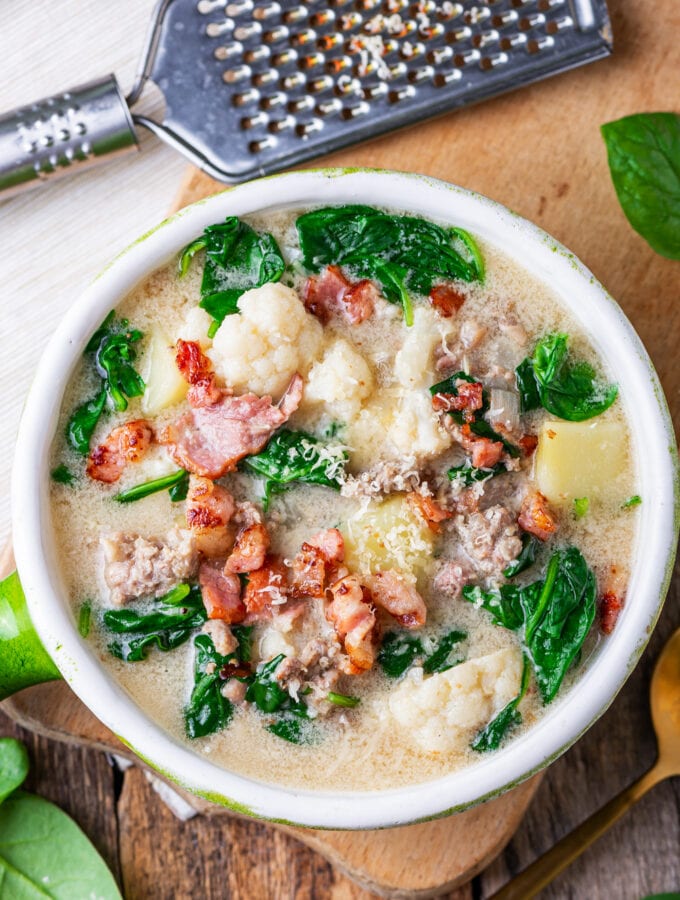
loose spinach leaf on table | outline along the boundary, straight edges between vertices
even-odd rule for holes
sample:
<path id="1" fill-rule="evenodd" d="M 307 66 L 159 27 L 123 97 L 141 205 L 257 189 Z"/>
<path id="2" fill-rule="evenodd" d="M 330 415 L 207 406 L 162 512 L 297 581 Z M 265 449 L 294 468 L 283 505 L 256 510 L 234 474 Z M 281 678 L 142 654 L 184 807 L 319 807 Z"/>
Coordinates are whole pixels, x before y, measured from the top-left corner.
<path id="1" fill-rule="evenodd" d="M 405 323 L 410 326 L 413 322 L 411 292 L 427 296 L 436 281 L 459 279 L 464 281 L 483 280 L 484 272 L 481 255 L 473 238 L 461 229 L 445 228 L 420 218 L 388 214 L 378 209 L 360 205 L 321 208 L 304 214 L 297 219 L 296 224 L 305 267 L 309 271 L 316 272 L 328 265 L 345 266 L 358 277 L 374 279 L 380 283 L 386 299 L 403 306 Z"/>
<path id="2" fill-rule="evenodd" d="M 506 705 L 478 734 L 471 744 L 472 749 L 479 752 L 484 752 L 497 749 L 504 738 L 512 728 L 521 723 L 522 717 L 517 708 L 525 694 L 528 687 L 530 670 L 526 656 L 524 656 L 520 688 L 518 695 L 510 701 Z"/>
<path id="3" fill-rule="evenodd" d="M 143 336 L 141 331 L 130 328 L 127 319 L 117 320 L 112 310 L 85 347 L 85 355 L 92 357 L 95 370 L 102 382 L 98 393 L 76 409 L 67 423 L 66 433 L 69 443 L 80 455 L 88 455 L 92 435 L 106 405 L 120 413 L 128 408 L 128 399 L 143 395 L 145 388 L 144 382 L 133 366 L 136 356 L 135 345 Z"/>
<path id="4" fill-rule="evenodd" d="M 172 500 L 176 502 L 181 499 L 185 499 L 188 491 L 189 475 L 185 469 L 180 469 L 175 472 L 134 486 L 115 495 L 113 499 L 121 503 L 134 502 L 161 491 L 168 489 Z M 179 489 L 180 496 L 173 494 L 174 489 Z M 182 490 L 185 496 L 181 496 Z"/>
<path id="5" fill-rule="evenodd" d="M 630 224 L 651 246 L 658 254 L 674 259 L 680 259 L 680 116 L 674 113 L 655 112 L 628 116 L 601 126 L 601 132 L 606 145 L 610 172 L 619 202 Z"/>
<path id="6" fill-rule="evenodd" d="M 536 554 L 541 544 L 539 540 L 531 534 L 525 532 L 522 537 L 522 548 L 518 557 L 503 570 L 504 577 L 509 579 L 514 577 L 529 568 L 534 564 L 536 558 Z"/>
<path id="7" fill-rule="evenodd" d="M 555 697 L 569 668 L 577 657 L 594 620 L 596 611 L 596 579 L 579 550 L 574 547 L 559 549 L 551 556 L 543 579 L 521 587 L 512 584 L 502 585 L 498 592 L 485 591 L 476 586 L 463 587 L 463 599 L 487 610 L 492 616 L 495 623 L 511 630 L 523 629 L 523 642 L 532 664 L 543 702 L 547 704 Z"/>
<path id="8" fill-rule="evenodd" d="M 537 343 L 532 357 L 526 358 L 516 370 L 516 378 L 521 400 L 522 412 L 542 406 L 554 415 L 569 421 L 584 421 L 600 414 L 610 407 L 617 397 L 618 389 L 616 385 L 601 383 L 592 367 L 584 361 L 572 362 L 567 347 L 569 337 L 565 334 L 549 334 Z"/>
<path id="9" fill-rule="evenodd" d="M 203 624 L 207 618 L 199 586 L 194 586 L 185 593 L 176 588 L 157 601 L 160 607 L 160 611 L 140 613 L 132 609 L 108 610 L 104 613 L 103 622 L 107 629 L 124 637 L 108 644 L 109 651 L 115 656 L 125 661 L 132 662 L 143 660 L 154 645 L 160 650 L 166 652 L 180 645 L 189 639 L 193 630 Z"/>
<path id="10" fill-rule="evenodd" d="M 90 841 L 72 819 L 56 806 L 40 797 L 18 790 L 0 806 L 0 882 L 3 896 L 17 900 L 28 900 L 48 896 L 57 900 L 95 897 L 99 900 L 122 900 L 114 878 Z"/>
<path id="11" fill-rule="evenodd" d="M 28 755 L 24 744 L 12 737 L 0 738 L 0 804 L 24 782 L 29 770 L 29 764 Z"/>
<path id="12" fill-rule="evenodd" d="M 214 318 L 211 337 L 227 315 L 238 313 L 238 300 L 246 291 L 280 279 L 285 269 L 285 264 L 280 250 L 273 236 L 267 232 L 259 233 L 236 217 L 226 217 L 225 222 L 208 226 L 202 236 L 187 246 L 180 256 L 178 266 L 180 278 L 186 274 L 193 257 L 200 249 L 206 252 L 201 287 L 201 298 L 200 305 Z"/>
<path id="13" fill-rule="evenodd" d="M 272 493 L 284 491 L 292 482 L 322 485 L 336 489 L 340 488 L 343 481 L 348 454 L 341 445 L 326 445 L 314 436 L 301 431 L 292 431 L 284 428 L 275 434 L 261 453 L 244 458 L 240 467 L 265 478 L 264 504 L 266 509 Z"/>

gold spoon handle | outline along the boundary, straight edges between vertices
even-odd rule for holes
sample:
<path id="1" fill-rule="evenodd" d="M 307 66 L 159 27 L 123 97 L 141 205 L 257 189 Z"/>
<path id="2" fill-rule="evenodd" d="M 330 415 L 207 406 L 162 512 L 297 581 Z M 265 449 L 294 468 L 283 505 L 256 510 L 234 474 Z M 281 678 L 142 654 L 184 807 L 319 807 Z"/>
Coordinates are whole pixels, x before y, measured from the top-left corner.
<path id="1" fill-rule="evenodd" d="M 552 881 L 607 830 L 651 788 L 670 774 L 657 764 L 637 781 L 627 788 L 560 841 L 488 900 L 529 900 Z"/>

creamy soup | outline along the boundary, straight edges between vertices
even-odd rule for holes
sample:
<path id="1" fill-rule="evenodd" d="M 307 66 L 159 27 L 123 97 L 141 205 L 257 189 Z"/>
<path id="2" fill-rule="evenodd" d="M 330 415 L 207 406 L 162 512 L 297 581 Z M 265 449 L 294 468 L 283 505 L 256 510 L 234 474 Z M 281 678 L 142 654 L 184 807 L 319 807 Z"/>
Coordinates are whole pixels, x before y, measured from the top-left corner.
<path id="1" fill-rule="evenodd" d="M 53 451 L 52 513 L 63 578 L 80 629 L 109 671 L 143 710 L 172 735 L 221 766 L 253 778 L 301 788 L 371 790 L 424 781 L 474 763 L 531 728 L 551 702 L 576 687 L 582 668 L 613 628 L 623 603 L 636 540 L 636 477 L 627 416 L 606 364 L 552 292 L 499 249 L 454 228 L 365 207 L 339 207 L 226 219 L 131 291 L 93 337 L 67 389 Z"/>

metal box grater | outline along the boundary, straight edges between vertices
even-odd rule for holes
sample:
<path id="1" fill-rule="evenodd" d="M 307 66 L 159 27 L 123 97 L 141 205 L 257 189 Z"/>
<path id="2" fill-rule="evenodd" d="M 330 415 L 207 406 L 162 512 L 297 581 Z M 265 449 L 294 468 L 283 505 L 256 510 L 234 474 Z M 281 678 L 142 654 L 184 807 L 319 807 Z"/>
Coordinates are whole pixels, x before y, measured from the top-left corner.
<path id="1" fill-rule="evenodd" d="M 161 0 L 156 9 L 136 84 L 125 101 L 112 76 L 0 117 L 0 189 L 16 190 L 73 168 L 86 166 L 111 153 L 136 148 L 133 123 L 147 127 L 218 180 L 234 183 L 272 172 L 498 94 L 610 54 L 611 33 L 605 0 L 461 0 L 305 0 Z M 134 112 L 133 107 L 150 79 L 165 97 L 166 109 L 161 122 Z"/>

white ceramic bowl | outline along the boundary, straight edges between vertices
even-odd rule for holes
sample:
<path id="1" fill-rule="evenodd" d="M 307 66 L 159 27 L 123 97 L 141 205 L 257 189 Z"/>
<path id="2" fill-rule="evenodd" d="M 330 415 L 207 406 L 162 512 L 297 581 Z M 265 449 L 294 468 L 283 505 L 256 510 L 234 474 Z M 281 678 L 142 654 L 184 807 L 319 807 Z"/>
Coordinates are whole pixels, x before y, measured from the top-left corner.
<path id="1" fill-rule="evenodd" d="M 566 750 L 607 708 L 635 665 L 653 629 L 667 590 L 677 538 L 675 443 L 668 410 L 656 375 L 642 344 L 617 304 L 579 261 L 545 232 L 490 199 L 427 177 L 376 171 L 322 170 L 283 175 L 250 183 L 189 206 L 135 242 L 103 271 L 70 310 L 47 347 L 28 398 L 20 428 L 13 479 L 13 523 L 16 560 L 31 616 L 42 643 L 69 684 L 91 711 L 144 760 L 189 790 L 253 816 L 309 826 L 358 829 L 404 824 L 456 811 L 503 792 L 542 768 Z M 57 573 L 56 551 L 49 523 L 49 454 L 63 392 L 87 340 L 106 314 L 146 275 L 168 261 L 206 226 L 226 217 L 273 209 L 359 202 L 402 210 L 458 225 L 500 248 L 553 288 L 566 308 L 574 315 L 609 365 L 628 413 L 633 433 L 642 504 L 640 511 L 644 550 L 635 558 L 625 607 L 612 635 L 602 642 L 582 672 L 576 688 L 554 702 L 535 726 L 498 752 L 461 771 L 426 783 L 370 793 L 293 790 L 251 780 L 224 770 L 172 739 L 138 708 L 106 672 L 87 643 L 79 635 Z"/>

